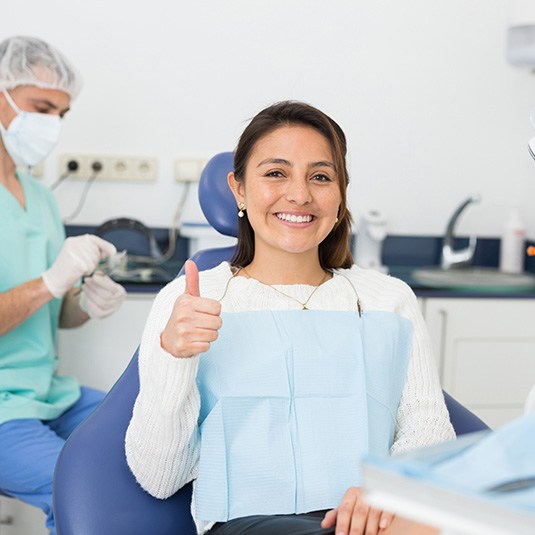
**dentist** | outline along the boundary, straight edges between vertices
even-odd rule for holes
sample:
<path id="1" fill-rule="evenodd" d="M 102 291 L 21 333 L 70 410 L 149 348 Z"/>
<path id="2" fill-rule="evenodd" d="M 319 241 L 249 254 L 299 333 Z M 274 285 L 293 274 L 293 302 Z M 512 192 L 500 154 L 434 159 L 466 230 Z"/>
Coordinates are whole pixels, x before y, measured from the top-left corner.
<path id="1" fill-rule="evenodd" d="M 102 318 L 116 311 L 125 299 L 125 289 L 100 272 L 86 278 L 80 290 L 73 288 L 82 276 L 94 274 L 99 261 L 116 252 L 115 247 L 97 236 L 87 235 L 67 239 L 54 197 L 49 190 L 23 171 L 44 159 L 58 142 L 62 120 L 80 89 L 79 77 L 65 57 L 45 42 L 35 38 L 17 36 L 0 41 L 0 262 L 0 491 L 40 508 L 47 514 L 46 526 L 55 534 L 52 512 L 52 481 L 56 459 L 66 439 L 76 426 L 93 410 L 103 397 L 103 393 L 79 386 L 74 378 L 57 375 L 56 335 L 58 327 L 78 327 L 91 318 Z"/>

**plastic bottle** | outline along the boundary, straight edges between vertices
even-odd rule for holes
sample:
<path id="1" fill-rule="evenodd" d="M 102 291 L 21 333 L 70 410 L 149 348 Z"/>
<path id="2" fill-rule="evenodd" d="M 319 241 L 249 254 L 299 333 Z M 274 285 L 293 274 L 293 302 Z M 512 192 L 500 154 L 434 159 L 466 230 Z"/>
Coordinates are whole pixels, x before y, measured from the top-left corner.
<path id="1" fill-rule="evenodd" d="M 520 217 L 518 208 L 513 208 L 509 217 L 504 226 L 503 233 L 501 238 L 499 267 L 501 271 L 514 274 L 523 272 L 524 266 L 525 238 L 525 229 Z"/>

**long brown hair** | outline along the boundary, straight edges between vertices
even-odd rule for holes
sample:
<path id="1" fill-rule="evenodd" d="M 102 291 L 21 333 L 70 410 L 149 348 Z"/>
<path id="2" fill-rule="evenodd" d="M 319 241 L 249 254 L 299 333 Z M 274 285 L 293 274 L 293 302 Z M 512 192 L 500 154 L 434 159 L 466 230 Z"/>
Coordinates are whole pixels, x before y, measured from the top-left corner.
<path id="1" fill-rule="evenodd" d="M 245 129 L 240 138 L 234 154 L 234 175 L 237 182 L 244 182 L 247 163 L 256 144 L 260 139 L 282 126 L 301 125 L 312 127 L 326 138 L 331 148 L 340 188 L 341 200 L 337 223 L 329 234 L 319 245 L 319 260 L 323 269 L 349 268 L 353 263 L 350 247 L 350 238 L 352 217 L 347 206 L 346 192 L 349 181 L 346 163 L 347 144 L 344 132 L 336 122 L 319 110 L 305 103 L 294 101 L 282 101 L 266 108 L 257 114 Z M 238 244 L 231 265 L 236 266 L 246 266 L 253 261 L 254 253 L 254 231 L 247 217 L 240 217 L 238 224 Z"/>

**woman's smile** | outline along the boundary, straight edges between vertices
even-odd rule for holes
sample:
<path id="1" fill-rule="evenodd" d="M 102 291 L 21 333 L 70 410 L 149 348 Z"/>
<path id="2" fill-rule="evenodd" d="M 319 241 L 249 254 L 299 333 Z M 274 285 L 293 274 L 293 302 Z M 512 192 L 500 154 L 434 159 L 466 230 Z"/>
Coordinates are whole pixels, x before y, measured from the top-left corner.
<path id="1" fill-rule="evenodd" d="M 277 219 L 291 226 L 295 226 L 300 227 L 306 226 L 315 220 L 315 216 L 309 213 L 291 212 L 278 212 L 274 214 Z"/>

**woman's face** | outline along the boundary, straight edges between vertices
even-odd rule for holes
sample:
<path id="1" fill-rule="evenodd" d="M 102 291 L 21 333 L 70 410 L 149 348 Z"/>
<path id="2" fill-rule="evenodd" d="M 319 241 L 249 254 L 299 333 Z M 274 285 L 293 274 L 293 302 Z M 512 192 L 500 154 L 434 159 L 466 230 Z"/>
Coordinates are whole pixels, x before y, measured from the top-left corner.
<path id="1" fill-rule="evenodd" d="M 245 204 L 247 216 L 255 234 L 255 256 L 259 253 L 276 253 L 283 252 L 295 254 L 317 253 L 318 247 L 334 227 L 341 202 L 340 185 L 331 148 L 327 139 L 315 129 L 300 125 L 282 126 L 259 139 L 251 152 L 246 168 L 245 179 L 241 182 L 236 181 L 233 173 L 229 173 L 229 184 L 234 193 L 237 202 Z"/>
<path id="2" fill-rule="evenodd" d="M 19 86 L 15 88 L 8 90 L 10 95 L 17 106 L 23 111 L 57 115 L 63 117 L 69 110 L 70 103 L 71 99 L 69 95 L 63 91 L 54 89 L 44 89 L 33 86 Z M 17 113 L 11 106 L 4 94 L 0 92 L 0 119 L 6 130 Z"/>

